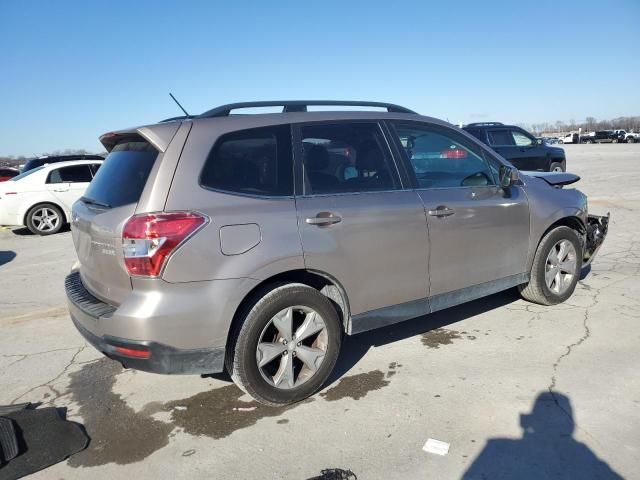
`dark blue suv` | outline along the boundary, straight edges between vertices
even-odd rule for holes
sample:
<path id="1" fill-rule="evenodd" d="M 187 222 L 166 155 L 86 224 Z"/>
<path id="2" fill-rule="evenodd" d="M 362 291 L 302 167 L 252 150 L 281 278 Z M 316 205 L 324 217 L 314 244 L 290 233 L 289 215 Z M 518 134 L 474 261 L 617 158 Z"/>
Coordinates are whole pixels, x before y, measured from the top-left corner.
<path id="1" fill-rule="evenodd" d="M 520 170 L 531 171 L 545 171 L 562 172 L 566 171 L 566 159 L 564 149 L 551 146 L 542 141 L 537 139 L 527 131 L 517 126 L 505 125 L 498 122 L 487 122 L 485 123 L 471 123 L 462 128 L 489 146 Z"/>

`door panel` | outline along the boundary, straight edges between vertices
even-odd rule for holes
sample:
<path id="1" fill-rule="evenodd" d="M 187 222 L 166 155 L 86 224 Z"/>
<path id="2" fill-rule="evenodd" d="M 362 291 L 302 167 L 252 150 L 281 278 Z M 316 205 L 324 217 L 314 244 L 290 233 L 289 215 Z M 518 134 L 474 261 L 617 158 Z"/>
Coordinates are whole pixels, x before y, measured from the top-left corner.
<path id="1" fill-rule="evenodd" d="M 306 268 L 325 272 L 336 278 L 346 290 L 352 315 L 388 306 L 425 298 L 428 291 L 428 274 L 427 270 L 428 240 L 425 212 L 420 198 L 414 191 L 397 191 L 303 197 L 297 199 L 298 221 L 303 247 Z M 316 218 L 330 215 L 341 219 L 338 223 L 314 224 Z"/>
<path id="2" fill-rule="evenodd" d="M 386 138 L 378 122 L 328 122 L 297 126 L 294 130 L 298 187 L 302 195 L 296 198 L 299 231 L 301 237 L 306 268 L 326 272 L 340 282 L 346 291 L 352 315 L 424 298 L 428 291 L 428 241 L 426 217 L 422 202 L 415 191 L 403 191 L 397 167 L 391 154 Z"/>
<path id="3" fill-rule="evenodd" d="M 511 187 L 509 192 L 495 186 L 471 188 L 450 188 L 423 190 L 418 192 L 428 212 L 433 213 L 439 206 L 451 209 L 446 216 L 428 215 L 430 254 L 429 270 L 430 276 L 430 296 L 436 295 L 521 273 L 526 270 L 529 234 L 529 214 L 526 196 L 520 187 Z"/>
<path id="4" fill-rule="evenodd" d="M 529 215 L 527 199 L 521 187 L 511 187 L 505 190 L 497 185 L 497 176 L 501 162 L 487 155 L 479 145 L 450 128 L 418 122 L 392 122 L 392 129 L 396 136 L 398 148 L 414 176 L 417 191 L 426 211 L 429 236 L 429 298 L 446 293 L 519 274 L 525 272 L 529 240 Z"/>

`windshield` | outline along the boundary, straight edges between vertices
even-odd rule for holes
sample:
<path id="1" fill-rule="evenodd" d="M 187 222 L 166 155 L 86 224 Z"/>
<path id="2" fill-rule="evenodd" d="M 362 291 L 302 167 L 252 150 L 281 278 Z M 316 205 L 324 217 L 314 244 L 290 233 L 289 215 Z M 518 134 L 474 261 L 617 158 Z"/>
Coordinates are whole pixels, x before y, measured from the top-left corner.
<path id="1" fill-rule="evenodd" d="M 24 172 L 10 179 L 10 181 L 17 181 L 26 177 L 38 171 L 42 170 L 45 166 L 41 166 Z"/>
<path id="2" fill-rule="evenodd" d="M 83 197 L 83 201 L 111 207 L 117 207 L 133 203 L 137 203 L 140 198 L 150 172 L 159 153 L 147 142 L 141 139 L 137 141 L 124 142 L 115 146 L 98 171 Z"/>

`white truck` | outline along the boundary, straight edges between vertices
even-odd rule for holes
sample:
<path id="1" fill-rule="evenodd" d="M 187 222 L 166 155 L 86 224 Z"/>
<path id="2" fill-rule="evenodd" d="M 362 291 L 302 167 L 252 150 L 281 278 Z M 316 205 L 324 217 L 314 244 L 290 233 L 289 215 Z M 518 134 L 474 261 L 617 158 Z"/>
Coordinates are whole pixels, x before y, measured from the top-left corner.
<path id="1" fill-rule="evenodd" d="M 614 130 L 614 133 L 619 136 L 621 142 L 622 141 L 623 141 L 627 143 L 631 143 L 640 142 L 640 133 L 628 132 L 625 131 L 627 130 Z"/>

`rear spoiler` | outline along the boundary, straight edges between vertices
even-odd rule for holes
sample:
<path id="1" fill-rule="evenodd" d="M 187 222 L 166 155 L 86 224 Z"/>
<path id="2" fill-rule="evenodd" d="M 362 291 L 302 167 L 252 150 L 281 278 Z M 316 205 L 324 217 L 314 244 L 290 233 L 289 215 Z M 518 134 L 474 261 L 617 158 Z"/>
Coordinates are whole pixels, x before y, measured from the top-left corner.
<path id="1" fill-rule="evenodd" d="M 578 182 L 581 178 L 579 176 L 571 173 L 561 172 L 549 172 L 527 171 L 521 171 L 522 174 L 527 176 L 539 178 L 545 181 L 552 186 L 560 187 Z"/>
<path id="2" fill-rule="evenodd" d="M 124 140 L 137 138 L 141 137 L 155 147 L 159 152 L 164 153 L 176 133 L 181 126 L 181 122 L 173 122 L 169 123 L 162 123 L 106 133 L 98 138 L 107 151 L 110 152 L 116 144 Z"/>

